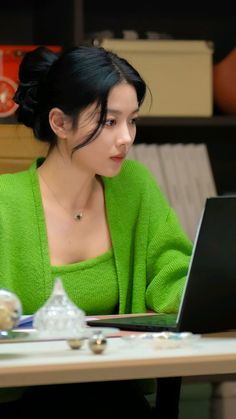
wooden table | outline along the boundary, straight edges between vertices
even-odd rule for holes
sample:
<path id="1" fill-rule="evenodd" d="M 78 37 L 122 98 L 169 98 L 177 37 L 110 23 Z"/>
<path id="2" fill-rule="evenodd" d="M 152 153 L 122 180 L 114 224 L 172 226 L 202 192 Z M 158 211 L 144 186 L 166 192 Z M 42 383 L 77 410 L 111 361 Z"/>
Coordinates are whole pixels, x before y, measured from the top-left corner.
<path id="1" fill-rule="evenodd" d="M 86 340 L 80 350 L 71 350 L 66 341 L 22 343 L 5 343 L 0 345 L 0 387 L 8 387 L 62 383 L 90 382 L 129 379 L 146 378 L 210 375 L 236 373 L 236 337 L 202 337 L 192 345 L 173 349 L 155 349 L 153 340 L 136 340 L 128 341 L 123 338 L 110 338 L 105 352 L 99 355 L 92 354 Z"/>

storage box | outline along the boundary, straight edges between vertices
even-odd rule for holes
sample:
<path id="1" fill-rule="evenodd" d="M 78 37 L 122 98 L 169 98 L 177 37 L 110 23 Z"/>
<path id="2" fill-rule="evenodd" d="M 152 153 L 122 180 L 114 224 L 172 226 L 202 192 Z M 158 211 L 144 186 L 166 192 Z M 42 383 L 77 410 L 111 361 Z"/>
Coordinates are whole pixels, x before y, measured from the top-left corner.
<path id="1" fill-rule="evenodd" d="M 18 107 L 12 99 L 14 95 L 17 88 L 18 80 L 18 75 L 19 65 L 25 53 L 31 51 L 37 47 L 37 45 L 0 45 L 0 118 L 8 117 L 13 114 Z M 55 52 L 61 51 L 61 47 L 53 45 L 54 46 L 48 46 L 48 48 Z"/>
<path id="2" fill-rule="evenodd" d="M 211 116 L 213 107 L 212 76 L 212 55 L 213 51 L 212 44 L 204 41 L 172 40 L 136 40 L 104 39 L 102 43 L 103 47 L 116 53 L 129 61 L 140 73 L 146 82 L 151 92 L 152 98 L 148 92 L 140 113 L 144 116 L 153 116 L 192 117 Z"/>

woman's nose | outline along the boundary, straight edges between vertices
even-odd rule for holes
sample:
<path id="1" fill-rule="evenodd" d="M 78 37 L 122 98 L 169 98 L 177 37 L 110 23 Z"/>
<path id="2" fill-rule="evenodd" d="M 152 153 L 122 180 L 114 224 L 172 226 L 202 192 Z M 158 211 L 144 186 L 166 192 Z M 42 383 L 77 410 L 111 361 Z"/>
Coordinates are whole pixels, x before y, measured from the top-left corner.
<path id="1" fill-rule="evenodd" d="M 129 145 L 129 144 L 133 143 L 135 135 L 135 131 L 134 133 L 128 126 L 124 126 L 123 128 L 119 130 L 117 140 L 119 144 L 125 144 Z"/>

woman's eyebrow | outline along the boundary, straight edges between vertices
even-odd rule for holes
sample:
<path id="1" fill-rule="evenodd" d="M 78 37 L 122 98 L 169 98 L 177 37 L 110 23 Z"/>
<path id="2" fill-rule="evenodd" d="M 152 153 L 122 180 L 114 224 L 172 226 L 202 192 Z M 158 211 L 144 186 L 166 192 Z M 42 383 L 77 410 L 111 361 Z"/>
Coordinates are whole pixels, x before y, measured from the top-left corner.
<path id="1" fill-rule="evenodd" d="M 108 107 L 107 111 L 108 113 L 121 114 L 124 112 L 119 110 L 113 109 L 109 109 Z M 136 108 L 136 109 L 130 112 L 130 114 L 133 114 L 139 112 L 139 108 Z"/>

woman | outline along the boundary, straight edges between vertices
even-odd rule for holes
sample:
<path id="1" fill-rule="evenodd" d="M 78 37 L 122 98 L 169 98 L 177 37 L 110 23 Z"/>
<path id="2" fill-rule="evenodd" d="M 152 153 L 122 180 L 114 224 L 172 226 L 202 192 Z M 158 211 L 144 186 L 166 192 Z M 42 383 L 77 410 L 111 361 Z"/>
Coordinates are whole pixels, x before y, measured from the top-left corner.
<path id="1" fill-rule="evenodd" d="M 44 304 L 51 293 L 55 279 L 59 275 L 70 298 L 88 314 L 140 313 L 149 310 L 165 312 L 177 312 L 191 254 L 191 244 L 182 230 L 175 213 L 169 206 L 152 176 L 144 166 L 134 161 L 124 160 L 135 139 L 138 113 L 145 96 L 146 86 L 139 74 L 129 63 L 115 54 L 102 48 L 83 46 L 66 51 L 58 56 L 42 46 L 26 54 L 20 66 L 19 77 L 20 83 L 14 99 L 19 105 L 17 112 L 18 121 L 33 129 L 35 137 L 49 143 L 49 151 L 46 159 L 38 159 L 27 171 L 12 175 L 1 175 L 0 180 L 0 227 L 1 247 L 0 264 L 1 268 L 0 285 L 14 291 L 22 301 L 24 314 L 31 314 Z M 143 404 L 131 396 L 136 390 L 129 393 L 131 410 L 139 412 Z"/>

